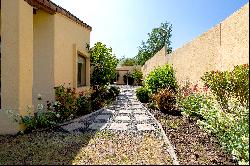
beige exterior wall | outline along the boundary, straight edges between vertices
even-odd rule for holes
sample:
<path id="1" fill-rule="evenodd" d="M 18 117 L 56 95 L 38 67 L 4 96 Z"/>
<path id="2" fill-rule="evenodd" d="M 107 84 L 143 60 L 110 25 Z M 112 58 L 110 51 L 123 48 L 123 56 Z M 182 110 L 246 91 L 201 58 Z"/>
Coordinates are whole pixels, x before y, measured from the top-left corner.
<path id="1" fill-rule="evenodd" d="M 79 90 L 84 90 L 89 88 L 90 82 L 90 56 L 86 48 L 86 43 L 90 45 L 90 30 L 78 24 L 67 17 L 60 14 L 50 14 L 39 9 L 33 15 L 33 7 L 22 0 L 1 0 L 1 37 L 2 41 L 1 54 L 1 98 L 2 108 L 0 111 L 0 134 L 14 134 L 22 127 L 15 123 L 9 118 L 5 111 L 9 109 L 14 110 L 14 112 L 22 115 L 27 114 L 26 110 L 28 105 L 32 106 L 36 106 L 38 102 L 37 95 L 41 94 L 43 99 L 43 103 L 54 100 L 54 87 L 57 86 L 70 83 L 72 87 L 77 87 L 77 57 L 79 53 L 86 58 L 86 82 L 87 86 L 76 89 Z"/>
<path id="2" fill-rule="evenodd" d="M 71 86 L 77 88 L 77 57 L 79 53 L 86 58 L 87 67 L 86 74 L 86 83 L 87 87 L 80 88 L 78 90 L 90 87 L 90 56 L 86 48 L 86 44 L 90 44 L 90 31 L 77 24 L 68 18 L 60 14 L 55 14 L 55 47 L 54 74 L 55 86 L 64 84 L 68 85 L 70 83 Z"/>
<path id="3" fill-rule="evenodd" d="M 164 52 L 164 48 L 153 57 L 145 63 L 142 69 L 144 77 L 157 66 L 161 66 L 167 63 L 172 64 L 176 72 L 177 80 L 181 83 L 187 79 L 193 82 L 199 81 L 201 76 L 207 71 L 214 70 L 228 70 L 232 69 L 234 65 L 249 63 L 249 3 L 248 3 L 226 19 L 222 22 L 180 48 L 175 50 L 175 51 L 167 56 Z"/>
<path id="4" fill-rule="evenodd" d="M 77 88 L 77 90 L 84 90 L 89 88 L 90 82 L 90 55 L 85 47 L 86 43 L 90 44 L 90 31 L 77 24 L 73 21 L 63 15 L 59 14 L 52 15 L 41 10 L 38 10 L 34 16 L 34 75 L 33 98 L 33 102 L 36 106 L 38 102 L 37 97 L 38 93 L 42 95 L 44 105 L 48 101 L 54 101 L 54 87 L 65 84 L 66 86 L 71 85 L 71 87 L 77 87 L 77 57 L 79 53 L 86 58 L 87 65 L 86 68 L 86 87 Z"/>
<path id="5" fill-rule="evenodd" d="M 33 33 L 29 33 L 33 31 L 33 8 L 24 1 L 16 0 L 1 0 L 1 46 L 2 44 L 1 51 L 1 99 L 2 109 L 0 112 L 0 120 L 1 124 L 0 133 L 6 134 L 15 133 L 19 129 L 19 125 L 13 123 L 9 120 L 4 111 L 11 109 L 16 113 L 18 113 L 22 115 L 27 114 L 26 109 L 28 105 L 32 106 L 32 93 L 33 71 Z"/>
<path id="6" fill-rule="evenodd" d="M 33 30 L 34 36 L 34 70 L 33 75 L 34 79 L 33 84 L 33 103 L 36 107 L 38 101 L 37 98 L 38 94 L 42 95 L 43 102 L 45 105 L 46 101 L 50 101 L 54 100 L 54 74 L 54 57 L 55 51 L 54 47 L 55 23 L 55 19 L 54 15 L 52 15 L 41 10 L 37 10 L 33 17 L 34 25 L 34 32 Z"/>
<path id="7" fill-rule="evenodd" d="M 133 73 L 131 72 L 135 69 L 137 69 L 141 70 L 141 66 L 120 66 L 122 67 L 118 67 L 117 66 L 116 71 L 119 72 L 119 76 L 117 81 L 116 84 L 121 85 L 125 85 L 125 84 L 123 80 L 123 76 L 127 74 L 128 73 Z"/>

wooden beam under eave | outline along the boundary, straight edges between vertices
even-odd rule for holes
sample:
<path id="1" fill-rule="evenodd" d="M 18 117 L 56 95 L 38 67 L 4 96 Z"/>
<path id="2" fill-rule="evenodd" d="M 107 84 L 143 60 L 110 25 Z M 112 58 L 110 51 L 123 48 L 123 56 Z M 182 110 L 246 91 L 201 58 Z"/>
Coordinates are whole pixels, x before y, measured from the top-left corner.
<path id="1" fill-rule="evenodd" d="M 25 0 L 26 2 L 32 6 L 45 11 L 46 12 L 50 14 L 55 14 L 56 13 L 56 9 L 55 11 L 56 7 L 55 6 L 49 7 L 39 3 L 40 2 L 38 2 L 34 0 Z"/>

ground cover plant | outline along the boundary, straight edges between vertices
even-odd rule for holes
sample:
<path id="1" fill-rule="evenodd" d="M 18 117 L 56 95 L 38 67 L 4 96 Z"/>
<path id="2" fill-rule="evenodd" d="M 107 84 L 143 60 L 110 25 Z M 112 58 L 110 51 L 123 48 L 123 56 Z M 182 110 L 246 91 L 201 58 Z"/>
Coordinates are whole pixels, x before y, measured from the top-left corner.
<path id="1" fill-rule="evenodd" d="M 41 107 L 41 109 L 37 109 L 33 115 L 31 110 L 27 110 L 28 114 L 24 116 L 17 115 L 13 115 L 14 120 L 19 123 L 24 125 L 25 131 L 27 133 L 31 131 L 39 129 L 43 129 L 55 126 L 59 124 L 81 116 L 83 116 L 99 109 L 112 102 L 120 92 L 119 88 L 111 86 L 100 91 L 88 90 L 89 91 L 76 92 L 75 88 L 61 86 L 55 87 L 55 102 L 51 102 L 47 101 L 47 108 L 39 103 L 37 108 Z"/>
<path id="2" fill-rule="evenodd" d="M 235 66 L 234 70 L 221 72 L 219 71 L 213 71 L 205 73 L 202 79 L 207 87 L 205 88 L 199 88 L 199 90 L 194 91 L 188 95 L 179 100 L 179 104 L 184 114 L 184 115 L 197 118 L 198 120 L 198 124 L 203 127 L 204 130 L 212 134 L 217 137 L 219 142 L 222 147 L 230 153 L 237 159 L 240 164 L 244 164 L 249 163 L 249 101 L 248 103 L 249 95 L 249 65 L 238 65 L 240 66 Z M 208 92 L 203 90 L 208 88 L 212 93 L 206 93 Z"/>
<path id="3" fill-rule="evenodd" d="M 132 72 L 132 76 L 134 80 L 136 85 L 139 86 L 137 85 L 141 86 L 142 84 L 143 75 L 142 71 L 138 69 L 134 69 Z"/>
<path id="4" fill-rule="evenodd" d="M 149 97 L 147 106 L 152 110 L 164 113 L 164 118 L 173 117 L 170 121 L 174 124 L 167 124 L 161 120 L 160 121 L 164 126 L 168 125 L 168 127 L 178 128 L 177 121 L 183 121 L 183 119 L 187 119 L 184 124 L 189 123 L 193 123 L 192 127 L 198 126 L 202 128 L 202 130 L 207 132 L 208 135 L 213 136 L 217 143 L 221 148 L 232 156 L 228 158 L 228 161 L 233 162 L 237 161 L 240 164 L 249 164 L 249 64 L 234 66 L 236 67 L 231 71 L 216 71 L 206 72 L 201 78 L 204 83 L 197 83 L 193 84 L 188 82 L 184 85 L 176 85 L 174 81 L 168 81 L 171 80 L 175 80 L 174 75 L 168 73 L 166 69 L 162 70 L 165 67 L 158 68 L 149 74 L 145 81 L 145 85 L 143 88 L 149 89 Z M 170 115 L 171 111 L 175 109 L 183 114 L 180 116 L 174 116 Z M 140 88 L 137 94 L 139 101 L 142 95 L 140 95 L 142 90 Z M 170 93 L 169 87 L 176 87 L 174 92 Z M 180 132 L 188 132 L 183 125 L 179 125 L 184 127 Z M 172 140 L 179 145 L 180 141 Z"/>

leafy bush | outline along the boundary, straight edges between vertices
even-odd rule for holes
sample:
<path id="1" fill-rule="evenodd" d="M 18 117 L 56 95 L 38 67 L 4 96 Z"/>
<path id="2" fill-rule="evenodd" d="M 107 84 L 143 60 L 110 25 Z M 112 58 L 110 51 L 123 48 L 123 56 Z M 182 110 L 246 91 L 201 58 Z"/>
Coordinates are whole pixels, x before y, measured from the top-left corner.
<path id="1" fill-rule="evenodd" d="M 172 111 L 176 109 L 176 94 L 173 90 L 166 88 L 167 89 L 163 89 L 158 92 L 152 96 L 152 100 L 156 103 L 158 109 L 164 112 L 168 112 Z"/>
<path id="2" fill-rule="evenodd" d="M 233 109 L 232 113 L 228 113 L 222 110 L 219 104 L 215 100 L 214 104 L 207 107 L 207 105 L 203 105 L 201 112 L 205 120 L 199 122 L 200 126 L 201 124 L 205 130 L 214 134 L 218 139 L 223 148 L 230 152 L 241 162 L 247 162 L 249 165 L 249 109 L 245 107 L 240 106 L 240 103 L 237 103 L 237 101 L 230 101 L 229 106 Z"/>
<path id="3" fill-rule="evenodd" d="M 222 147 L 226 149 L 229 152 L 236 156 L 239 161 L 243 162 L 249 162 L 249 152 L 248 154 L 249 146 L 249 109 L 247 106 L 243 106 L 238 100 L 237 98 L 231 98 L 227 99 L 228 111 L 224 111 L 223 107 L 219 103 L 214 95 L 210 93 L 205 93 L 201 91 L 195 91 L 190 88 L 185 87 L 183 91 L 189 93 L 187 96 L 183 95 L 178 95 L 178 104 L 181 108 L 183 114 L 189 117 L 194 117 L 199 119 L 198 122 L 205 130 L 211 133 L 217 137 Z"/>
<path id="4" fill-rule="evenodd" d="M 116 98 L 116 97 L 120 92 L 118 88 L 117 87 L 113 87 L 113 86 L 108 89 L 107 86 L 103 86 L 105 87 L 101 87 L 93 93 L 91 95 L 91 102 L 92 108 L 93 110 L 97 110 L 105 106 L 110 103 L 112 103 L 110 102 Z"/>
<path id="5" fill-rule="evenodd" d="M 249 66 L 248 64 L 244 64 L 244 65 L 235 66 L 234 70 L 231 73 L 231 81 L 233 97 L 234 95 L 241 103 L 241 104 L 245 105 L 249 105 Z"/>
<path id="6" fill-rule="evenodd" d="M 132 72 L 132 76 L 137 86 L 138 85 L 142 85 L 142 81 L 143 75 L 142 71 L 137 69 L 134 69 Z"/>
<path id="7" fill-rule="evenodd" d="M 198 93 L 196 94 L 192 94 L 184 98 L 177 100 L 178 101 L 178 105 L 184 113 L 193 118 L 204 119 L 202 113 L 200 112 L 202 107 L 204 104 L 208 106 L 210 105 L 209 100 L 203 95 Z"/>
<path id="8" fill-rule="evenodd" d="M 121 90 L 117 87 L 113 86 L 112 85 L 109 89 L 110 98 L 113 99 L 114 99 L 119 95 L 120 91 Z"/>
<path id="9" fill-rule="evenodd" d="M 78 103 L 77 101 L 78 95 L 75 88 L 69 88 L 71 87 L 66 88 L 63 86 L 57 86 L 59 87 L 55 87 L 55 95 L 56 103 L 54 106 L 55 112 L 59 113 L 62 120 L 63 119 L 68 119 L 70 115 L 74 115 L 77 113 L 78 109 Z"/>
<path id="10" fill-rule="evenodd" d="M 17 116 L 19 117 L 14 119 L 20 123 L 25 125 L 26 128 L 25 131 L 29 131 L 40 128 L 44 128 L 53 126 L 57 124 L 73 118 L 77 116 L 85 115 L 91 112 L 92 111 L 91 106 L 90 95 L 89 95 L 85 92 L 83 92 L 77 93 L 75 89 L 70 87 L 66 88 L 63 86 L 57 86 L 59 87 L 55 87 L 55 97 L 56 101 L 53 103 L 47 101 L 47 108 L 44 108 L 43 104 L 39 104 L 38 103 L 36 112 L 33 114 L 29 113 L 32 111 L 28 110 L 29 115 L 23 116 Z"/>
<path id="11" fill-rule="evenodd" d="M 149 74 L 145 81 L 145 85 L 151 92 L 152 93 L 156 93 L 158 90 L 166 88 L 173 90 L 174 92 L 176 91 L 178 86 L 177 87 L 177 82 L 175 76 L 174 70 L 173 70 L 172 66 L 168 65 L 162 66 L 164 67 L 159 67 L 157 68 Z"/>
<path id="12" fill-rule="evenodd" d="M 209 87 L 214 95 L 216 96 L 216 98 L 221 105 L 224 110 L 228 110 L 228 99 L 233 98 L 231 97 L 237 98 L 240 102 L 241 100 L 241 104 L 248 105 L 249 105 L 249 67 L 246 63 L 245 65 L 236 66 L 233 71 L 229 72 L 230 71 L 219 72 L 221 71 L 216 71 L 206 72 L 202 78 L 200 78 L 204 81 L 205 85 Z"/>
<path id="13" fill-rule="evenodd" d="M 106 45 L 100 42 L 97 42 L 94 46 L 94 47 L 89 50 L 91 57 L 91 66 L 93 69 L 93 71 L 91 75 L 91 85 L 95 90 L 95 86 L 104 86 L 111 82 L 116 76 L 116 68 L 118 63 L 118 59 L 112 54 L 112 48 L 107 48 Z"/>
<path id="14" fill-rule="evenodd" d="M 103 87 L 99 88 L 100 89 L 94 91 L 91 95 L 91 102 L 92 108 L 93 110 L 97 110 L 105 106 L 106 104 L 106 99 L 108 98 L 107 96 L 108 92 L 106 87 Z"/>
<path id="15" fill-rule="evenodd" d="M 24 129 L 28 132 L 29 131 L 35 130 L 34 129 L 50 127 L 54 125 L 58 122 L 57 117 L 55 112 L 51 111 L 39 111 L 35 113 L 33 114 L 35 115 L 28 114 L 30 115 L 25 116 L 21 116 L 21 123 L 23 123 L 25 125 L 26 129 Z"/>
<path id="16" fill-rule="evenodd" d="M 150 98 L 150 91 L 145 87 L 141 87 L 136 90 L 136 95 L 139 101 L 143 103 L 148 103 Z"/>
<path id="17" fill-rule="evenodd" d="M 78 110 L 77 113 L 78 116 L 83 115 L 87 115 L 85 114 L 91 113 L 92 109 L 91 106 L 91 102 L 90 97 L 84 95 L 80 95 L 77 99 Z"/>

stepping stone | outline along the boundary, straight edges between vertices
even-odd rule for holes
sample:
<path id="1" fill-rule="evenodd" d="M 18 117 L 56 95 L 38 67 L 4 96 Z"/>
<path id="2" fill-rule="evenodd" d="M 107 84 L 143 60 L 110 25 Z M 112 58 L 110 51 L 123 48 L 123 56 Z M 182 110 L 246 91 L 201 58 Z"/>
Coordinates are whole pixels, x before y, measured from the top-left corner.
<path id="1" fill-rule="evenodd" d="M 111 123 L 110 127 L 109 128 L 109 129 L 114 130 L 127 130 L 128 128 L 129 123 Z"/>
<path id="2" fill-rule="evenodd" d="M 133 105 L 141 105 L 141 103 L 139 102 L 132 102 Z"/>
<path id="3" fill-rule="evenodd" d="M 136 121 L 140 121 L 149 120 L 151 118 L 149 116 L 145 115 L 135 115 L 135 117 Z"/>
<path id="4" fill-rule="evenodd" d="M 112 116 L 110 115 L 101 115 L 103 114 L 99 115 L 94 119 L 97 120 L 106 120 L 106 121 Z"/>
<path id="5" fill-rule="evenodd" d="M 98 130 L 103 130 L 107 125 L 107 123 L 91 123 L 93 124 L 89 125 L 88 129 L 89 127 L 89 129 Z"/>
<path id="6" fill-rule="evenodd" d="M 149 124 L 137 124 L 137 129 L 140 131 L 146 131 L 155 130 L 155 127 L 153 125 Z"/>
<path id="7" fill-rule="evenodd" d="M 126 121 L 130 120 L 130 117 L 128 116 L 117 116 L 115 119 L 115 120 Z"/>
<path id="8" fill-rule="evenodd" d="M 132 112 L 132 110 L 120 110 L 119 113 L 131 114 Z"/>
<path id="9" fill-rule="evenodd" d="M 133 105 L 132 108 L 138 109 L 143 108 L 141 105 Z"/>
<path id="10" fill-rule="evenodd" d="M 105 109 L 106 110 L 102 111 L 102 114 L 112 114 L 116 111 L 115 110 Z"/>
<path id="11" fill-rule="evenodd" d="M 86 126 L 82 123 L 73 123 L 63 126 L 62 127 L 63 129 L 69 131 L 69 132 L 79 128 L 83 128 Z"/>
<path id="12" fill-rule="evenodd" d="M 134 113 L 137 114 L 145 114 L 146 112 L 146 111 L 138 109 L 134 110 Z"/>

